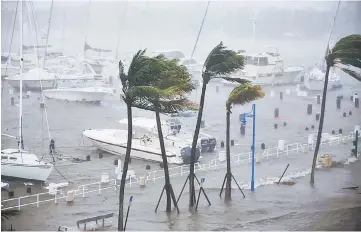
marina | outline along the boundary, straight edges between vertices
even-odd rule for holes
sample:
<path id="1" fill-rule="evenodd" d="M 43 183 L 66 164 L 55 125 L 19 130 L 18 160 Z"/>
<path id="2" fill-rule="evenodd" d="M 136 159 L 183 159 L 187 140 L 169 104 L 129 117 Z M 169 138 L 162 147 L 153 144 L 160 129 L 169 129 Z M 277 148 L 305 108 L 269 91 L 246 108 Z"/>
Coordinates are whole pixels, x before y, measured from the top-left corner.
<path id="1" fill-rule="evenodd" d="M 323 15 L 312 7 L 295 10 L 296 3 L 288 4 L 289 9 L 275 9 L 269 6 L 245 3 L 201 2 L 175 3 L 121 1 L 117 2 L 36 2 L 21 0 L 2 3 L 2 35 L 1 126 L 1 195 L 2 230 L 37 231 L 132 231 L 153 230 L 157 231 L 296 230 L 356 230 L 361 228 L 361 112 L 359 98 L 361 90 L 357 47 L 361 39 L 358 31 L 348 29 L 349 24 L 341 24 L 354 8 L 343 2 L 329 3 Z M 330 21 L 330 33 L 325 28 Z"/>

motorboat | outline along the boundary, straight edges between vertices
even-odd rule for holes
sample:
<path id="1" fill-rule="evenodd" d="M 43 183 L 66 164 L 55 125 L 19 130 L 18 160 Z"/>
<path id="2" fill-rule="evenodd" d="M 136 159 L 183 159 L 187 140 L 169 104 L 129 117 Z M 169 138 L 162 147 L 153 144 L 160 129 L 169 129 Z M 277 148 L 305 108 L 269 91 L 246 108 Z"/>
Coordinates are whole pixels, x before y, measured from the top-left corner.
<path id="1" fill-rule="evenodd" d="M 162 162 L 162 158 L 156 126 L 156 119 L 151 119 L 139 117 L 135 117 L 133 120 L 133 129 L 134 131 L 132 140 L 132 148 L 131 155 L 133 158 L 146 160 L 156 162 Z M 117 155 L 124 155 L 127 147 L 127 130 L 121 129 L 103 129 L 97 130 L 91 129 L 83 131 L 83 136 L 90 140 L 97 149 Z M 185 164 L 190 162 L 190 146 L 185 141 L 179 140 L 175 141 L 168 138 L 168 136 L 164 136 L 164 140 L 168 164 Z M 170 121 L 162 121 L 163 128 L 168 127 L 168 131 L 164 130 L 164 134 L 178 134 L 182 126 L 180 124 L 176 124 L 174 120 Z M 126 118 L 118 122 L 125 127 L 128 123 Z M 196 154 L 196 162 L 198 161 L 200 154 L 200 149 L 198 146 Z"/>
<path id="2" fill-rule="evenodd" d="M 248 80 L 255 84 L 262 85 L 270 85 L 285 84 L 289 84 L 297 82 L 297 77 L 303 70 L 303 66 L 284 66 L 282 57 L 276 52 L 266 52 L 251 54 L 249 54 L 244 51 L 240 52 L 245 58 L 245 65 L 243 69 L 233 73 L 230 77 L 240 78 Z M 238 85 L 230 81 L 222 80 L 220 81 L 226 85 Z"/>
<path id="3" fill-rule="evenodd" d="M 304 78 L 304 84 L 305 88 L 311 91 L 323 91 L 324 88 L 325 72 L 322 68 L 317 65 L 316 66 L 312 68 L 307 72 L 305 73 Z M 340 76 L 336 73 L 334 69 L 331 69 L 329 73 L 328 82 L 328 90 L 330 90 L 342 87 L 342 85 L 340 81 Z"/>
<path id="4" fill-rule="evenodd" d="M 38 159 L 36 155 L 24 150 L 20 149 L 11 149 L 7 149 L 1 150 L 1 175 L 3 176 L 14 177 L 24 179 L 37 180 L 42 181 L 46 181 L 49 176 L 52 172 L 54 167 L 52 163 L 47 163 Z"/>
<path id="5" fill-rule="evenodd" d="M 106 96 L 114 94 L 115 90 L 112 88 L 107 87 L 103 81 L 92 80 L 88 80 L 81 80 L 69 81 L 64 82 L 54 89 L 48 89 L 43 91 L 44 96 L 49 99 L 54 99 L 70 101 L 74 101 L 90 103 L 94 103 L 98 104 L 105 99 Z"/>
<path id="6" fill-rule="evenodd" d="M 18 141 L 18 149 L 10 148 L 1 150 L 1 175 L 4 176 L 35 180 L 46 181 L 49 176 L 54 168 L 54 165 L 51 163 L 47 163 L 38 158 L 35 154 L 24 150 L 23 135 L 23 123 L 24 119 L 23 114 L 23 73 L 23 59 L 21 57 L 19 68 L 20 66 L 20 73 L 18 77 L 19 87 L 20 92 L 19 105 L 19 136 L 15 137 Z M 23 30 L 22 26 L 20 28 L 20 58 L 22 55 L 22 48 L 23 43 L 22 30 Z M 22 7 L 22 0 L 21 0 L 19 5 L 20 7 L 19 13 L 20 17 L 20 25 L 24 24 L 21 16 L 23 12 Z"/>
<path id="7" fill-rule="evenodd" d="M 44 89 L 42 90 L 55 88 L 57 84 L 56 75 L 45 70 L 41 68 L 35 68 L 30 70 L 26 73 L 20 78 L 20 75 L 16 75 L 15 77 L 8 77 L 4 79 L 14 88 L 18 90 L 20 89 L 20 81 L 18 80 L 22 79 L 23 85 L 23 89 L 26 90 L 37 90 Z"/>

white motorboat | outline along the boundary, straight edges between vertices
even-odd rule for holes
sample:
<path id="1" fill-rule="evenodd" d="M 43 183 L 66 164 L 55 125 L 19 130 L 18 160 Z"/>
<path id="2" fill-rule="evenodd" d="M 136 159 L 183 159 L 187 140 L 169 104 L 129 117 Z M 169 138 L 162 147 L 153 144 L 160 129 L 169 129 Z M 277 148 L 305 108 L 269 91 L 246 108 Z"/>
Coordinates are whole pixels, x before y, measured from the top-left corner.
<path id="1" fill-rule="evenodd" d="M 90 80 L 77 80 L 72 82 L 68 80 L 69 81 L 62 83 L 64 84 L 59 84 L 58 88 L 54 89 L 48 89 L 43 91 L 44 96 L 49 99 L 54 99 L 71 101 L 75 101 L 91 103 L 99 103 L 104 100 L 104 98 L 108 95 L 114 94 L 115 90 L 113 88 L 105 87 L 102 81 Z"/>
<path id="2" fill-rule="evenodd" d="M 298 75 L 303 71 L 303 67 L 292 66 L 284 67 L 283 60 L 280 55 L 276 51 L 275 53 L 269 52 L 262 52 L 264 53 L 250 54 L 242 53 L 245 57 L 245 66 L 243 70 L 238 71 L 230 76 L 233 77 L 245 79 L 250 81 L 255 84 L 262 85 L 287 84 L 295 83 Z M 230 82 L 225 80 L 221 80 L 221 82 L 227 85 L 237 85 L 237 83 Z"/>
<path id="3" fill-rule="evenodd" d="M 162 162 L 161 152 L 159 142 L 156 131 L 156 123 L 155 119 L 150 119 L 138 117 L 133 118 L 133 129 L 134 129 L 132 145 L 131 157 L 138 159 L 142 159 L 157 162 Z M 83 135 L 90 140 L 97 149 L 117 155 L 125 155 L 127 144 L 127 130 L 117 129 L 108 129 L 94 130 L 92 129 L 83 131 Z M 180 141 L 175 141 L 168 139 L 165 135 L 164 139 L 168 163 L 177 164 L 189 163 L 190 153 L 190 148 L 187 144 Z M 167 125 L 169 130 L 174 131 L 180 131 L 179 123 L 177 126 L 173 123 L 162 122 L 163 125 Z M 119 121 L 123 126 L 127 125 L 127 118 Z M 196 157 L 196 161 L 198 161 L 200 154 L 200 150 L 199 147 Z"/>
<path id="4" fill-rule="evenodd" d="M 30 70 L 26 73 L 20 78 L 20 74 L 14 77 L 5 78 L 6 81 L 14 88 L 18 90 L 20 89 L 20 81 L 18 80 L 22 79 L 23 85 L 23 89 L 26 90 L 40 90 L 41 88 L 45 90 L 46 89 L 51 89 L 56 87 L 57 83 L 55 74 L 47 72 L 46 70 L 39 68 L 35 68 Z"/>
<path id="5" fill-rule="evenodd" d="M 35 180 L 46 181 L 49 176 L 54 168 L 53 164 L 44 162 L 39 160 L 36 155 L 29 152 L 17 149 L 5 149 L 1 151 L 1 175 L 3 176 L 14 177 L 18 178 Z"/>
<path id="6" fill-rule="evenodd" d="M 46 181 L 55 166 L 51 163 L 47 163 L 38 159 L 36 155 L 24 150 L 23 137 L 23 127 L 22 127 L 24 118 L 23 117 L 22 102 L 23 88 L 22 73 L 23 61 L 24 60 L 20 59 L 20 64 L 19 87 L 20 91 L 19 106 L 19 130 L 18 143 L 19 145 L 17 149 L 7 149 L 1 150 L 1 175 L 4 176 L 15 177 L 25 179 L 31 179 L 35 180 Z M 23 46 L 23 22 L 22 18 L 23 8 L 22 0 L 20 0 L 19 8 L 20 34 L 20 58 L 23 54 L 22 44 Z"/>
<path id="7" fill-rule="evenodd" d="M 309 71 L 304 75 L 304 85 L 308 90 L 313 91 L 323 91 L 324 87 L 325 74 L 325 70 L 324 72 L 321 67 L 315 66 Z M 329 73 L 328 87 L 328 91 L 333 89 L 342 87 L 342 85 L 340 81 L 340 76 L 336 74 L 335 70 L 331 69 Z"/>

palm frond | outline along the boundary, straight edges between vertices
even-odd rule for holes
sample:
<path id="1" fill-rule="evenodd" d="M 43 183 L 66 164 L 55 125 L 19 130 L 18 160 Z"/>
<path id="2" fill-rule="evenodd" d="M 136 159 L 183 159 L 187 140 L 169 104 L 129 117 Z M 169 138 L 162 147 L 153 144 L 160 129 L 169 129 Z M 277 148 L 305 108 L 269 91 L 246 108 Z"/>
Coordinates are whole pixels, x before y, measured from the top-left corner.
<path id="1" fill-rule="evenodd" d="M 127 84 L 128 79 L 126 74 L 124 72 L 124 65 L 122 61 L 120 60 L 118 65 L 119 69 L 119 77 L 121 81 L 123 88 L 123 92 L 125 91 L 128 86 L 128 82 Z"/>
<path id="2" fill-rule="evenodd" d="M 361 81 L 361 73 L 360 69 L 357 73 L 357 71 L 346 68 L 341 68 L 342 71 L 353 77 L 359 81 Z"/>
<path id="3" fill-rule="evenodd" d="M 234 78 L 223 76 L 216 76 L 211 78 L 214 79 L 220 78 L 225 80 L 231 82 L 242 84 L 247 84 L 252 82 L 250 81 L 245 79 L 239 78 Z"/>
<path id="4" fill-rule="evenodd" d="M 264 97 L 265 95 L 262 89 L 259 85 L 245 84 L 243 84 L 239 86 L 234 88 L 231 93 L 230 93 L 226 103 L 227 109 L 229 109 L 234 105 L 243 105 L 250 102 Z"/>
<path id="5" fill-rule="evenodd" d="M 207 80 L 210 76 L 221 75 L 226 75 L 235 72 L 235 71 L 243 68 L 244 64 L 244 57 L 236 52 L 232 50 L 227 50 L 225 46 L 224 47 L 222 42 L 216 46 L 210 53 L 207 58 L 204 64 L 203 80 L 204 78 L 206 82 Z"/>
<path id="6" fill-rule="evenodd" d="M 1 213 L 1 218 L 2 220 L 6 219 L 7 220 L 11 218 L 9 217 L 15 216 L 19 214 L 19 211 L 17 210 L 9 209 L 7 210 L 2 210 Z"/>
<path id="7" fill-rule="evenodd" d="M 329 54 L 326 56 L 326 60 L 328 64 L 332 66 L 339 63 L 339 64 L 355 66 L 356 67 L 361 68 L 361 35 L 353 34 L 340 39 L 331 50 Z"/>

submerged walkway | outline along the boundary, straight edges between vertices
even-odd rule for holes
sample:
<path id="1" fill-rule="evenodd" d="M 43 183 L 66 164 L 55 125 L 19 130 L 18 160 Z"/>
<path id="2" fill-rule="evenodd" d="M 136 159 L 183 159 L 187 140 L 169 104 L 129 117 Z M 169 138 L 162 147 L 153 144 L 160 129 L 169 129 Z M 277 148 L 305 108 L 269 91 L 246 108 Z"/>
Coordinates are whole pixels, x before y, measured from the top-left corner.
<path id="1" fill-rule="evenodd" d="M 104 191 L 109 190 L 116 191 L 119 186 L 116 179 L 104 180 L 106 181 L 86 184 L 77 186 L 75 189 L 67 189 L 67 191 L 57 190 L 55 194 L 52 195 L 47 192 L 14 198 L 1 201 L 2 206 L 1 210 L 14 209 L 20 209 L 26 206 L 36 205 L 39 208 L 41 203 L 52 202 L 56 204 L 60 202 L 65 202 L 68 194 L 70 197 L 82 196 L 83 198 L 91 193 L 96 193 L 100 196 Z M 257 153 L 255 159 L 256 157 L 257 162 L 263 162 L 272 159 L 277 159 L 281 157 L 296 156 L 314 150 L 315 140 L 310 140 L 306 143 L 298 142 L 299 143 L 284 144 L 284 146 L 279 146 L 266 149 L 261 153 Z M 139 177 L 131 177 L 127 183 L 128 187 L 131 187 L 155 183 L 160 180 L 163 184 L 164 174 L 163 168 L 158 170 L 148 172 L 145 176 Z M 341 146 L 342 144 L 346 144 L 355 139 L 355 132 L 351 132 L 347 135 L 332 135 L 326 140 L 321 142 L 321 149 L 326 146 Z M 195 173 L 218 170 L 218 169 L 226 167 L 226 163 L 223 157 L 213 159 L 207 164 L 195 163 Z M 252 160 L 252 152 L 231 155 L 231 163 L 233 167 L 241 164 L 251 164 Z M 170 168 L 169 169 L 170 176 L 185 176 L 189 174 L 189 164 Z M 225 153 L 222 150 L 220 154 Z"/>

